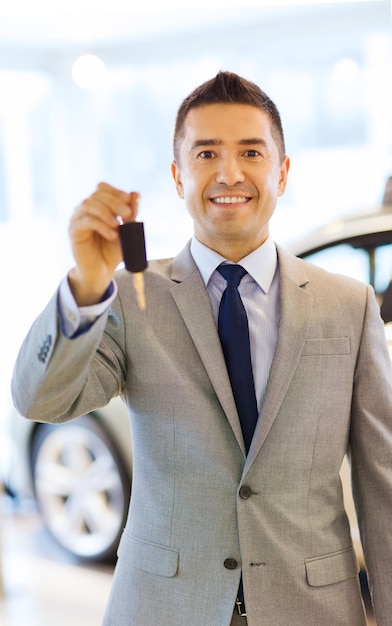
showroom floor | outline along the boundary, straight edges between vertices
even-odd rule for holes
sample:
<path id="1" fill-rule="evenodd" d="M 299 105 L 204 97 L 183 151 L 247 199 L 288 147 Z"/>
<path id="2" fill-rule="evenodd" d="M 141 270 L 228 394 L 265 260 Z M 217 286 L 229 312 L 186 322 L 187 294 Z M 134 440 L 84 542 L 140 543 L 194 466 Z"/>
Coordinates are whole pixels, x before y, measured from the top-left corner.
<path id="1" fill-rule="evenodd" d="M 100 566 L 88 567 L 75 564 L 66 559 L 46 534 L 38 517 L 32 508 L 16 511 L 9 505 L 1 506 L 0 528 L 1 540 L 3 593 L 0 602 L 0 626 L 100 626 L 112 578 L 113 568 Z"/>
<path id="2" fill-rule="evenodd" d="M 1 544 L 0 555 L 1 559 L 3 591 L 0 598 L 0 626 L 100 626 L 111 583 L 113 571 L 113 566 L 84 566 L 74 563 L 61 552 L 44 530 L 40 521 L 32 506 L 15 507 L 8 499 L 4 498 L 0 501 L 0 534 Z M 369 626 L 376 626 L 374 620 L 369 620 Z"/>

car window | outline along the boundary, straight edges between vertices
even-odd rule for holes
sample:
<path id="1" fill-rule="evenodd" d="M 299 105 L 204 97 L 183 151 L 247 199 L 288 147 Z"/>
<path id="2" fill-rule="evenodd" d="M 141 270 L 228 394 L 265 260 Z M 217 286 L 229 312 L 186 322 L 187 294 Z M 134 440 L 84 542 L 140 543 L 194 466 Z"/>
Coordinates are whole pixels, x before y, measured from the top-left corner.
<path id="1" fill-rule="evenodd" d="M 392 322 L 392 244 L 380 245 L 374 252 L 374 275 L 372 275 L 371 253 L 363 248 L 355 248 L 348 244 L 338 244 L 304 257 L 309 261 L 332 272 L 348 275 L 365 283 L 370 283 L 374 286 L 381 309 L 381 315 L 386 323 Z"/>
<path id="2" fill-rule="evenodd" d="M 387 245 L 378 247 L 376 250 L 375 265 L 376 263 L 375 284 L 375 288 L 378 293 L 384 292 L 387 288 L 392 278 L 392 243 Z"/>
<path id="3" fill-rule="evenodd" d="M 366 283 L 372 282 L 370 271 L 370 263 L 369 252 L 362 248 L 355 248 L 348 244 L 339 244 L 319 251 L 306 257 L 307 260 L 332 272 L 344 274 L 352 277 Z M 392 242 L 391 244 L 380 246 L 375 250 L 374 286 L 377 293 L 381 294 L 386 290 L 392 277 Z"/>
<path id="4" fill-rule="evenodd" d="M 369 283 L 369 257 L 367 252 L 362 249 L 356 249 L 347 244 L 339 244 L 332 247 L 319 251 L 308 256 L 306 256 L 306 260 L 329 271 L 336 273 L 344 274 L 366 283 Z"/>

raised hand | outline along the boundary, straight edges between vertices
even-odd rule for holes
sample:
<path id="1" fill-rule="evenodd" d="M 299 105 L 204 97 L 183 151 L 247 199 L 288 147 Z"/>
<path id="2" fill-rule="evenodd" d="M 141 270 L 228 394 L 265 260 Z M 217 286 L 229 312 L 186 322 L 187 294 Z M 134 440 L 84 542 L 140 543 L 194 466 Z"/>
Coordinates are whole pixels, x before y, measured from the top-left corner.
<path id="1" fill-rule="evenodd" d="M 136 218 L 138 208 L 139 194 L 135 192 L 127 193 L 105 183 L 100 183 L 95 192 L 81 203 L 76 209 L 70 221 L 69 232 L 74 257 L 76 264 L 69 274 L 68 279 L 75 298 L 79 306 L 94 304 L 100 301 L 112 279 L 116 268 L 122 259 L 122 255 L 118 229 L 120 221 L 130 221 Z"/>

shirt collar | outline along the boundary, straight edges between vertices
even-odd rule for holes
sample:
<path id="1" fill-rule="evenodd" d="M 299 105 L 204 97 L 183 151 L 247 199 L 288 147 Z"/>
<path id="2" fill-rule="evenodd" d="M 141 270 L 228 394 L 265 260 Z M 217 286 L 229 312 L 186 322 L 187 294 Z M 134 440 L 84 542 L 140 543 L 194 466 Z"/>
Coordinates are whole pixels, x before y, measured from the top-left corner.
<path id="1" fill-rule="evenodd" d="M 252 277 L 258 284 L 265 293 L 268 293 L 277 268 L 277 254 L 275 245 L 271 237 L 269 237 L 261 246 L 238 262 Z M 228 260 L 193 237 L 191 243 L 191 253 L 206 286 L 217 267 Z"/>

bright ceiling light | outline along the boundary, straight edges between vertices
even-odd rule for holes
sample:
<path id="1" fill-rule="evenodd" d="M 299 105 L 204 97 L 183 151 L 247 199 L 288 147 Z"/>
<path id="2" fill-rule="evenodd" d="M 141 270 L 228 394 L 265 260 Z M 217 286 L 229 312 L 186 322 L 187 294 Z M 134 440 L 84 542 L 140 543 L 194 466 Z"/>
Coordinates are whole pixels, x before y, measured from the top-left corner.
<path id="1" fill-rule="evenodd" d="M 97 56 L 90 54 L 86 54 L 79 57 L 75 62 L 72 68 L 72 76 L 75 83 L 81 88 L 89 90 L 95 90 L 103 87 L 107 79 L 108 71 L 104 62 Z"/>
<path id="2" fill-rule="evenodd" d="M 335 64 L 332 69 L 332 74 L 333 78 L 337 84 L 346 85 L 350 85 L 356 82 L 360 76 L 361 70 L 359 63 L 354 59 L 349 57 L 345 57 L 338 60 Z"/>

